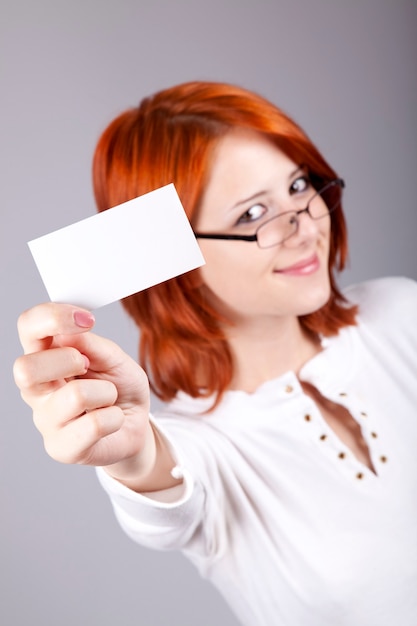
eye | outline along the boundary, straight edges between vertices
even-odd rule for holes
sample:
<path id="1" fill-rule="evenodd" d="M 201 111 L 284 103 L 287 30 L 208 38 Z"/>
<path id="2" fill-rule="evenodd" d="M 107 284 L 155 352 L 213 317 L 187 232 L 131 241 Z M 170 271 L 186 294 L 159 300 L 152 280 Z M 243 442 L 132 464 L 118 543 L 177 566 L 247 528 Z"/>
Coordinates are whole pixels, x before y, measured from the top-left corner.
<path id="1" fill-rule="evenodd" d="M 293 181 L 290 187 L 290 193 L 291 195 L 304 192 L 310 190 L 311 188 L 311 182 L 307 175 L 302 175 L 304 176 L 300 176 Z"/>
<path id="2" fill-rule="evenodd" d="M 265 214 L 267 210 L 265 206 L 261 204 L 255 204 L 248 209 L 238 220 L 237 224 L 248 223 L 253 222 L 260 218 Z"/>

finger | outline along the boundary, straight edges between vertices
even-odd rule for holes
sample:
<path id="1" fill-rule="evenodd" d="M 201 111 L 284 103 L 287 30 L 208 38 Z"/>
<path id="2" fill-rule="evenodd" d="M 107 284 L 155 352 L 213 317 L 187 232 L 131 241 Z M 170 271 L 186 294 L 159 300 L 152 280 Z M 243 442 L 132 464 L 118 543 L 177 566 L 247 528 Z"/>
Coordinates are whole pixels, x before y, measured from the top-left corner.
<path id="1" fill-rule="evenodd" d="M 109 456 L 109 451 L 106 452 L 106 446 L 100 445 L 111 435 L 117 432 L 122 427 L 125 418 L 120 408 L 115 406 L 90 411 L 68 423 L 65 427 L 59 430 L 51 437 L 44 439 L 45 449 L 52 458 L 62 463 L 75 464 L 102 464 Z M 97 452 L 100 447 L 101 453 Z"/>
<path id="2" fill-rule="evenodd" d="M 143 402 L 149 395 L 149 383 L 146 375 L 142 368 L 113 341 L 88 332 L 83 334 L 70 336 L 63 336 L 59 338 L 59 343 L 63 345 L 68 344 L 72 345 L 89 358 L 90 366 L 85 376 L 89 378 L 105 378 L 116 383 L 120 397 L 133 399 L 137 402 Z"/>
<path id="3" fill-rule="evenodd" d="M 14 364 L 14 376 L 16 384 L 23 392 L 37 388 L 38 392 L 48 393 L 56 386 L 47 384 L 61 380 L 63 384 L 66 378 L 83 375 L 87 372 L 89 365 L 89 360 L 76 349 L 71 347 L 65 347 L 63 348 L 55 348 L 45 351 L 28 354 L 17 359 Z"/>
<path id="4" fill-rule="evenodd" d="M 101 408 L 113 406 L 117 399 L 117 389 L 113 383 L 103 380 L 76 379 L 71 381 L 67 384 L 48 396 L 43 402 L 39 404 L 33 415 L 35 425 L 41 433 L 46 434 L 63 428 L 66 424 L 82 415 L 87 411 L 89 412 Z"/>
<path id="5" fill-rule="evenodd" d="M 137 366 L 136 362 L 132 359 L 114 342 L 104 337 L 103 337 L 90 332 L 78 335 L 63 335 L 58 338 L 59 346 L 71 346 L 75 347 L 83 354 L 87 356 L 90 362 L 90 369 L 97 372 L 109 372 L 120 366 L 124 366 L 129 362 Z"/>
<path id="6" fill-rule="evenodd" d="M 93 327 L 95 321 L 93 315 L 88 311 L 72 305 L 59 304 L 55 303 L 44 303 L 26 311 L 19 317 L 18 324 L 18 329 L 20 340 L 26 354 L 36 352 L 48 348 L 52 345 L 53 337 L 63 334 L 76 334 L 85 332 Z"/>

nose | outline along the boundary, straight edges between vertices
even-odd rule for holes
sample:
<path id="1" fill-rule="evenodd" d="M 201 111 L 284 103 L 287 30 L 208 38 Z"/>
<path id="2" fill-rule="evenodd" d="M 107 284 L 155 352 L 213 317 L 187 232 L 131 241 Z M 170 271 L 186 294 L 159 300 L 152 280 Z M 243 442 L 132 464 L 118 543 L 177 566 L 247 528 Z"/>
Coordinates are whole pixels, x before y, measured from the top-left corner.
<path id="1" fill-rule="evenodd" d="M 296 212 L 297 225 L 297 229 L 293 236 L 283 243 L 288 247 L 296 247 L 305 242 L 311 241 L 317 238 L 320 226 L 318 221 L 312 218 L 309 212 L 309 206 Z"/>

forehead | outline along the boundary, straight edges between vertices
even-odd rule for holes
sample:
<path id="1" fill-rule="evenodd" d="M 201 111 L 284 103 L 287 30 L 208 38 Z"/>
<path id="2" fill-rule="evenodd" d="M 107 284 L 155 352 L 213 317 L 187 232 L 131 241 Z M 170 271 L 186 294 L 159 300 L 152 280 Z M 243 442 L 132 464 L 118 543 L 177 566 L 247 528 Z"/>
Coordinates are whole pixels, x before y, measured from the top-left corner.
<path id="1" fill-rule="evenodd" d="M 220 138 L 214 148 L 212 166 L 212 171 L 216 171 L 218 165 L 223 169 L 227 162 L 231 165 L 236 162 L 240 165 L 258 156 L 280 159 L 291 162 L 291 161 L 277 145 L 273 142 L 272 138 L 252 130 L 236 128 L 231 130 Z"/>
<path id="2" fill-rule="evenodd" d="M 201 205 L 202 210 L 208 200 L 213 207 L 213 199 L 217 200 L 216 204 L 221 203 L 238 202 L 244 198 L 264 190 L 273 190 L 287 182 L 290 175 L 298 166 L 280 150 L 268 137 L 253 131 L 241 129 L 234 129 L 222 137 L 214 147 Z"/>

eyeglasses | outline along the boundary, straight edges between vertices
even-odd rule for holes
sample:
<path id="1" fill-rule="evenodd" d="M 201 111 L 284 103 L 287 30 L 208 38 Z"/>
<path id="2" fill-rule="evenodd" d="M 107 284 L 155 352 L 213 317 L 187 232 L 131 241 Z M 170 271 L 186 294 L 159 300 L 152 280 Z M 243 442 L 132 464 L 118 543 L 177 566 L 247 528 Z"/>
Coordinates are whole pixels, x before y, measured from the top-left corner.
<path id="1" fill-rule="evenodd" d="M 253 235 L 222 234 L 220 233 L 202 233 L 194 232 L 196 238 L 203 239 L 231 240 L 240 241 L 257 242 L 259 248 L 263 249 L 272 247 L 281 244 L 294 235 L 297 231 L 299 227 L 300 215 L 306 213 L 314 220 L 318 220 L 327 216 L 333 212 L 341 203 L 342 190 L 345 186 L 344 180 L 340 178 L 336 178 L 317 191 L 309 200 L 306 207 L 302 209 L 285 212 L 269 219 L 259 226 Z M 325 202 L 314 202 L 320 198 Z"/>

